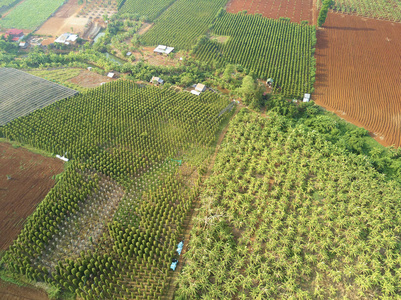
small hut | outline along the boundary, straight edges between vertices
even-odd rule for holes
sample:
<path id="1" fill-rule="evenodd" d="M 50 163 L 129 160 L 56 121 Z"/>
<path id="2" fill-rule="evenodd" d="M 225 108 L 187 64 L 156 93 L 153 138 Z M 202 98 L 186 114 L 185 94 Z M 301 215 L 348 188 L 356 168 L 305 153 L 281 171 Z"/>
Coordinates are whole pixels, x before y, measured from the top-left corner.
<path id="1" fill-rule="evenodd" d="M 273 87 L 274 81 L 272 78 L 268 78 L 270 79 L 267 79 L 266 84 L 269 86 L 267 87 L 271 87 L 269 88 Z"/>

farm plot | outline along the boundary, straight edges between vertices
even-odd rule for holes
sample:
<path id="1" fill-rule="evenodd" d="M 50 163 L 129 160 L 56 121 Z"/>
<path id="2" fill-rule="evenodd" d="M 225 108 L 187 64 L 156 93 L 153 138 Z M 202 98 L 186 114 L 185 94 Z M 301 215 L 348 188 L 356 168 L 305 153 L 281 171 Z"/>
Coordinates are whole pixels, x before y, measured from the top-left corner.
<path id="1" fill-rule="evenodd" d="M 58 159 L 45 157 L 22 148 L 15 149 L 10 143 L 0 142 L 0 233 L 0 250 L 5 250 L 17 236 L 21 230 L 25 220 L 34 210 L 39 202 L 42 201 L 55 182 L 51 177 L 63 171 L 63 162 Z"/>
<path id="2" fill-rule="evenodd" d="M 42 25 L 40 27 L 36 32 L 36 34 L 43 35 L 48 35 L 56 37 L 64 33 L 73 31 L 74 33 L 82 35 L 85 30 L 85 26 L 89 23 L 89 19 L 85 18 L 80 18 L 76 16 L 82 8 L 83 5 L 79 5 L 78 0 L 70 0 L 57 10 L 57 12 Z"/>
<path id="3" fill-rule="evenodd" d="M 130 13 L 137 14 L 141 16 L 146 16 L 149 20 L 153 20 L 157 18 L 163 11 L 177 0 L 159 0 L 151 2 L 147 0 L 126 0 L 124 4 L 119 11 L 121 13 Z"/>
<path id="4" fill-rule="evenodd" d="M 246 11 L 251 14 L 261 14 L 265 17 L 269 18 L 278 19 L 282 17 L 290 18 L 292 22 L 300 23 L 302 21 L 308 21 L 312 26 L 313 16 L 313 0 L 291 0 L 287 1 L 277 0 L 231 0 L 227 5 L 226 10 L 230 13 L 237 13 L 241 11 Z"/>
<path id="5" fill-rule="evenodd" d="M 187 260 L 180 277 L 177 299 L 364 299 L 395 298 L 400 292 L 399 267 L 397 263 L 401 258 L 397 243 L 401 230 L 401 204 L 400 200 L 401 186 L 377 172 L 366 157 L 349 154 L 329 142 L 315 130 L 307 130 L 304 126 L 284 117 L 269 113 L 267 118 L 243 109 L 230 124 L 226 137 L 217 156 L 212 175 L 208 179 L 201 194 L 201 207 L 192 230 L 189 244 L 185 256 Z"/>
<path id="6" fill-rule="evenodd" d="M 4 28 L 14 28 L 34 30 L 40 25 L 54 12 L 63 4 L 63 0 L 26 0 L 18 5 L 7 14 L 7 15 L 0 19 L 0 26 Z"/>
<path id="7" fill-rule="evenodd" d="M 207 92 L 198 97 L 186 92 L 179 93 L 150 86 L 143 87 L 121 80 L 112 82 L 74 97 L 57 102 L 50 106 L 7 124 L 2 129 L 3 135 L 54 153 L 64 154 L 72 160 L 62 177 L 41 203 L 15 242 L 6 254 L 8 263 L 6 267 L 38 281 L 47 281 L 61 288 L 70 290 L 81 298 L 98 299 L 160 299 L 164 294 L 170 274 L 168 270 L 181 234 L 183 225 L 199 190 L 200 172 L 209 154 L 213 152 L 213 145 L 221 123 L 229 113 L 219 114 L 231 101 L 216 94 Z M 189 182 L 179 169 L 184 160 L 195 175 Z"/>
<path id="8" fill-rule="evenodd" d="M 329 13 L 324 30 L 318 30 L 318 41 L 316 49 L 317 67 L 315 90 L 313 97 L 316 103 L 334 112 L 343 118 L 374 133 L 378 141 L 384 145 L 390 145 L 401 146 L 401 96 L 400 81 L 401 59 L 400 55 L 401 43 L 399 37 L 401 33 L 401 24 L 333 13 Z"/>
<path id="9" fill-rule="evenodd" d="M 81 85 L 79 80 L 76 85 L 69 80 L 75 78 L 85 72 L 85 70 L 77 68 L 63 68 L 61 69 L 39 69 L 29 70 L 26 72 L 35 76 L 40 77 L 47 80 L 73 89 L 82 92 L 86 90 L 86 89 L 82 83 Z M 104 77 L 100 75 L 98 74 L 101 77 Z M 99 84 L 95 85 L 98 86 Z M 81 76 L 84 77 L 86 76 Z"/>
<path id="10" fill-rule="evenodd" d="M 347 14 L 355 14 L 366 17 L 380 19 L 388 20 L 396 22 L 401 22 L 401 0 L 377 0 L 373 1 L 369 0 L 336 0 L 333 9 L 336 11 Z"/>
<path id="11" fill-rule="evenodd" d="M 186 0 L 178 0 L 155 21 L 155 25 L 141 37 L 141 41 L 145 44 L 151 46 L 160 44 L 172 46 L 178 49 L 190 50 L 191 46 L 195 44 L 198 37 L 206 33 L 210 24 L 211 24 L 220 8 L 224 7 L 227 0 L 200 0 L 195 2 Z"/>
<path id="12" fill-rule="evenodd" d="M 62 86 L 18 70 L 9 68 L 0 68 L 0 125 L 3 125 L 18 117 L 24 116 L 36 110 L 44 107 L 54 102 L 77 94 L 78 92 L 69 88 Z"/>
<path id="13" fill-rule="evenodd" d="M 224 44 L 214 40 L 203 40 L 194 48 L 194 53 L 198 59 L 210 62 L 215 61 L 221 64 L 230 63 L 239 64 L 255 72 L 257 76 L 263 79 L 273 78 L 276 84 L 275 90 L 289 97 L 300 97 L 311 91 L 314 80 L 314 70 L 315 62 L 313 56 L 316 39 L 314 26 L 310 26 L 275 20 L 253 15 L 235 14 L 224 13 L 215 23 L 211 33 L 221 36 L 230 36 Z"/>

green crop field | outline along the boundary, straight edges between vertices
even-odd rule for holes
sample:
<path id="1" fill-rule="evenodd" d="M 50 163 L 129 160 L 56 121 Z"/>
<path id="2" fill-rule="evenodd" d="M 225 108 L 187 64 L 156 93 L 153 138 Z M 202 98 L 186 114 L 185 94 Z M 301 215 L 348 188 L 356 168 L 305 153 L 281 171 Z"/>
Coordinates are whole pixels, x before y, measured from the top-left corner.
<path id="1" fill-rule="evenodd" d="M 366 157 L 350 154 L 327 141 L 315 131 L 308 130 L 303 124 L 292 126 L 288 119 L 271 113 L 266 119 L 244 109 L 232 121 L 219 152 L 211 175 L 201 196 L 202 205 L 191 234 L 186 264 L 180 276 L 178 295 L 182 299 L 232 299 L 235 294 L 235 299 L 395 299 L 401 290 L 399 263 L 401 259 L 399 239 L 401 215 L 400 186 L 375 170 Z"/>
<path id="2" fill-rule="evenodd" d="M 289 97 L 302 97 L 304 93 L 309 93 L 312 89 L 314 81 L 315 69 L 314 49 L 316 41 L 316 32 L 314 26 L 302 25 L 276 20 L 268 19 L 259 16 L 239 14 L 231 14 L 225 13 L 215 23 L 212 34 L 228 36 L 228 40 L 224 44 L 214 40 L 203 40 L 197 46 L 194 52 L 198 59 L 210 62 L 214 60 L 222 64 L 227 63 L 235 63 L 254 71 L 257 76 L 264 79 L 273 78 L 282 94 Z"/>
<path id="3" fill-rule="evenodd" d="M 141 16 L 146 16 L 149 20 L 153 20 L 159 16 L 166 8 L 177 0 L 159 0 L 150 2 L 146 0 L 127 0 L 121 8 L 120 11 L 122 13 L 131 13 L 138 14 Z"/>
<path id="4" fill-rule="evenodd" d="M 8 6 L 16 1 L 14 0 L 0 0 L 0 8 L 4 6 Z"/>
<path id="5" fill-rule="evenodd" d="M 377 0 L 373 1 L 369 0 L 335 0 L 335 5 L 334 3 L 333 9 L 339 12 L 347 13 L 351 14 L 355 14 L 371 18 L 383 19 L 397 22 L 401 22 L 401 0 Z"/>
<path id="6" fill-rule="evenodd" d="M 61 178 L 32 215 L 18 238 L 7 252 L 7 267 L 36 280 L 45 281 L 60 288 L 73 292 L 85 299 L 160 299 L 165 291 L 170 274 L 168 270 L 188 212 L 198 192 L 200 176 L 204 161 L 212 152 L 220 125 L 228 113 L 221 113 L 230 103 L 226 98 L 207 92 L 198 97 L 188 93 L 150 87 L 141 87 L 129 81 L 116 81 L 55 104 L 12 122 L 0 128 L 2 136 L 72 159 Z"/>
<path id="7" fill-rule="evenodd" d="M 148 45 L 156 45 L 161 44 L 166 45 L 180 49 L 188 50 L 195 44 L 198 37 L 206 33 L 208 27 L 213 21 L 218 11 L 226 4 L 227 0 L 202 0 L 189 2 L 188 0 L 178 0 L 155 21 L 155 25 L 146 33 L 145 33 L 141 39 L 142 42 Z"/>
<path id="8" fill-rule="evenodd" d="M 0 26 L 4 28 L 11 28 L 26 29 L 33 30 L 43 23 L 47 18 L 61 6 L 65 2 L 62 0 L 26 0 L 17 6 L 13 9 L 4 17 L 0 19 Z"/>
<path id="9" fill-rule="evenodd" d="M 69 80 L 79 75 L 82 71 L 82 69 L 74 68 L 61 68 L 63 69 L 49 70 L 43 69 L 29 70 L 28 73 L 45 79 L 50 81 L 56 83 L 69 87 L 80 92 L 82 92 L 86 90 L 87 89 L 77 85 L 70 82 L 69 81 Z"/>

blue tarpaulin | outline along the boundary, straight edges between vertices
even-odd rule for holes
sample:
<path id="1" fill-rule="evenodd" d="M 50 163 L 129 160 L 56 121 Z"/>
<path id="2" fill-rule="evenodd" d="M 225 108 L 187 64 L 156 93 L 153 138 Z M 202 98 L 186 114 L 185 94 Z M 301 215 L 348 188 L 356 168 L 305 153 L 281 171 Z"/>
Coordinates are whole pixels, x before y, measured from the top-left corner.
<path id="1" fill-rule="evenodd" d="M 182 241 L 178 244 L 177 248 L 176 252 L 177 251 L 180 256 L 184 245 L 183 241 Z"/>
<path id="2" fill-rule="evenodd" d="M 178 260 L 174 259 L 173 258 L 170 268 L 170 270 L 171 268 L 174 272 L 176 268 L 178 263 Z"/>

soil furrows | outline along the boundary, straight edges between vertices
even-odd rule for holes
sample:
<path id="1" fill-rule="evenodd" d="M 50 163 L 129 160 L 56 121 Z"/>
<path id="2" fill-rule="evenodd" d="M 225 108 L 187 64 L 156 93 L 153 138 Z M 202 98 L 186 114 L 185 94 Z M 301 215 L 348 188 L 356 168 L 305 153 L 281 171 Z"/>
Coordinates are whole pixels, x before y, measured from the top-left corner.
<path id="1" fill-rule="evenodd" d="M 304 20 L 309 21 L 309 24 L 312 24 L 313 16 L 312 17 L 313 9 L 313 0 L 289 0 L 285 1 L 277 0 L 231 0 L 227 5 L 227 12 L 232 13 L 236 13 L 242 11 L 246 11 L 251 14 L 261 14 L 265 17 L 269 18 L 278 19 L 281 17 L 285 17 L 290 18 L 292 22 L 296 22 L 299 23 Z"/>
<path id="2" fill-rule="evenodd" d="M 333 13 L 329 13 L 328 17 L 323 29 L 318 31 L 318 40 L 316 49 L 317 69 L 314 99 L 318 104 L 337 114 L 348 121 L 365 128 L 374 134 L 379 142 L 386 146 L 393 145 L 397 147 L 401 145 L 401 101 L 400 77 L 399 73 L 401 69 L 401 40 L 398 38 L 401 32 L 401 24 Z"/>

